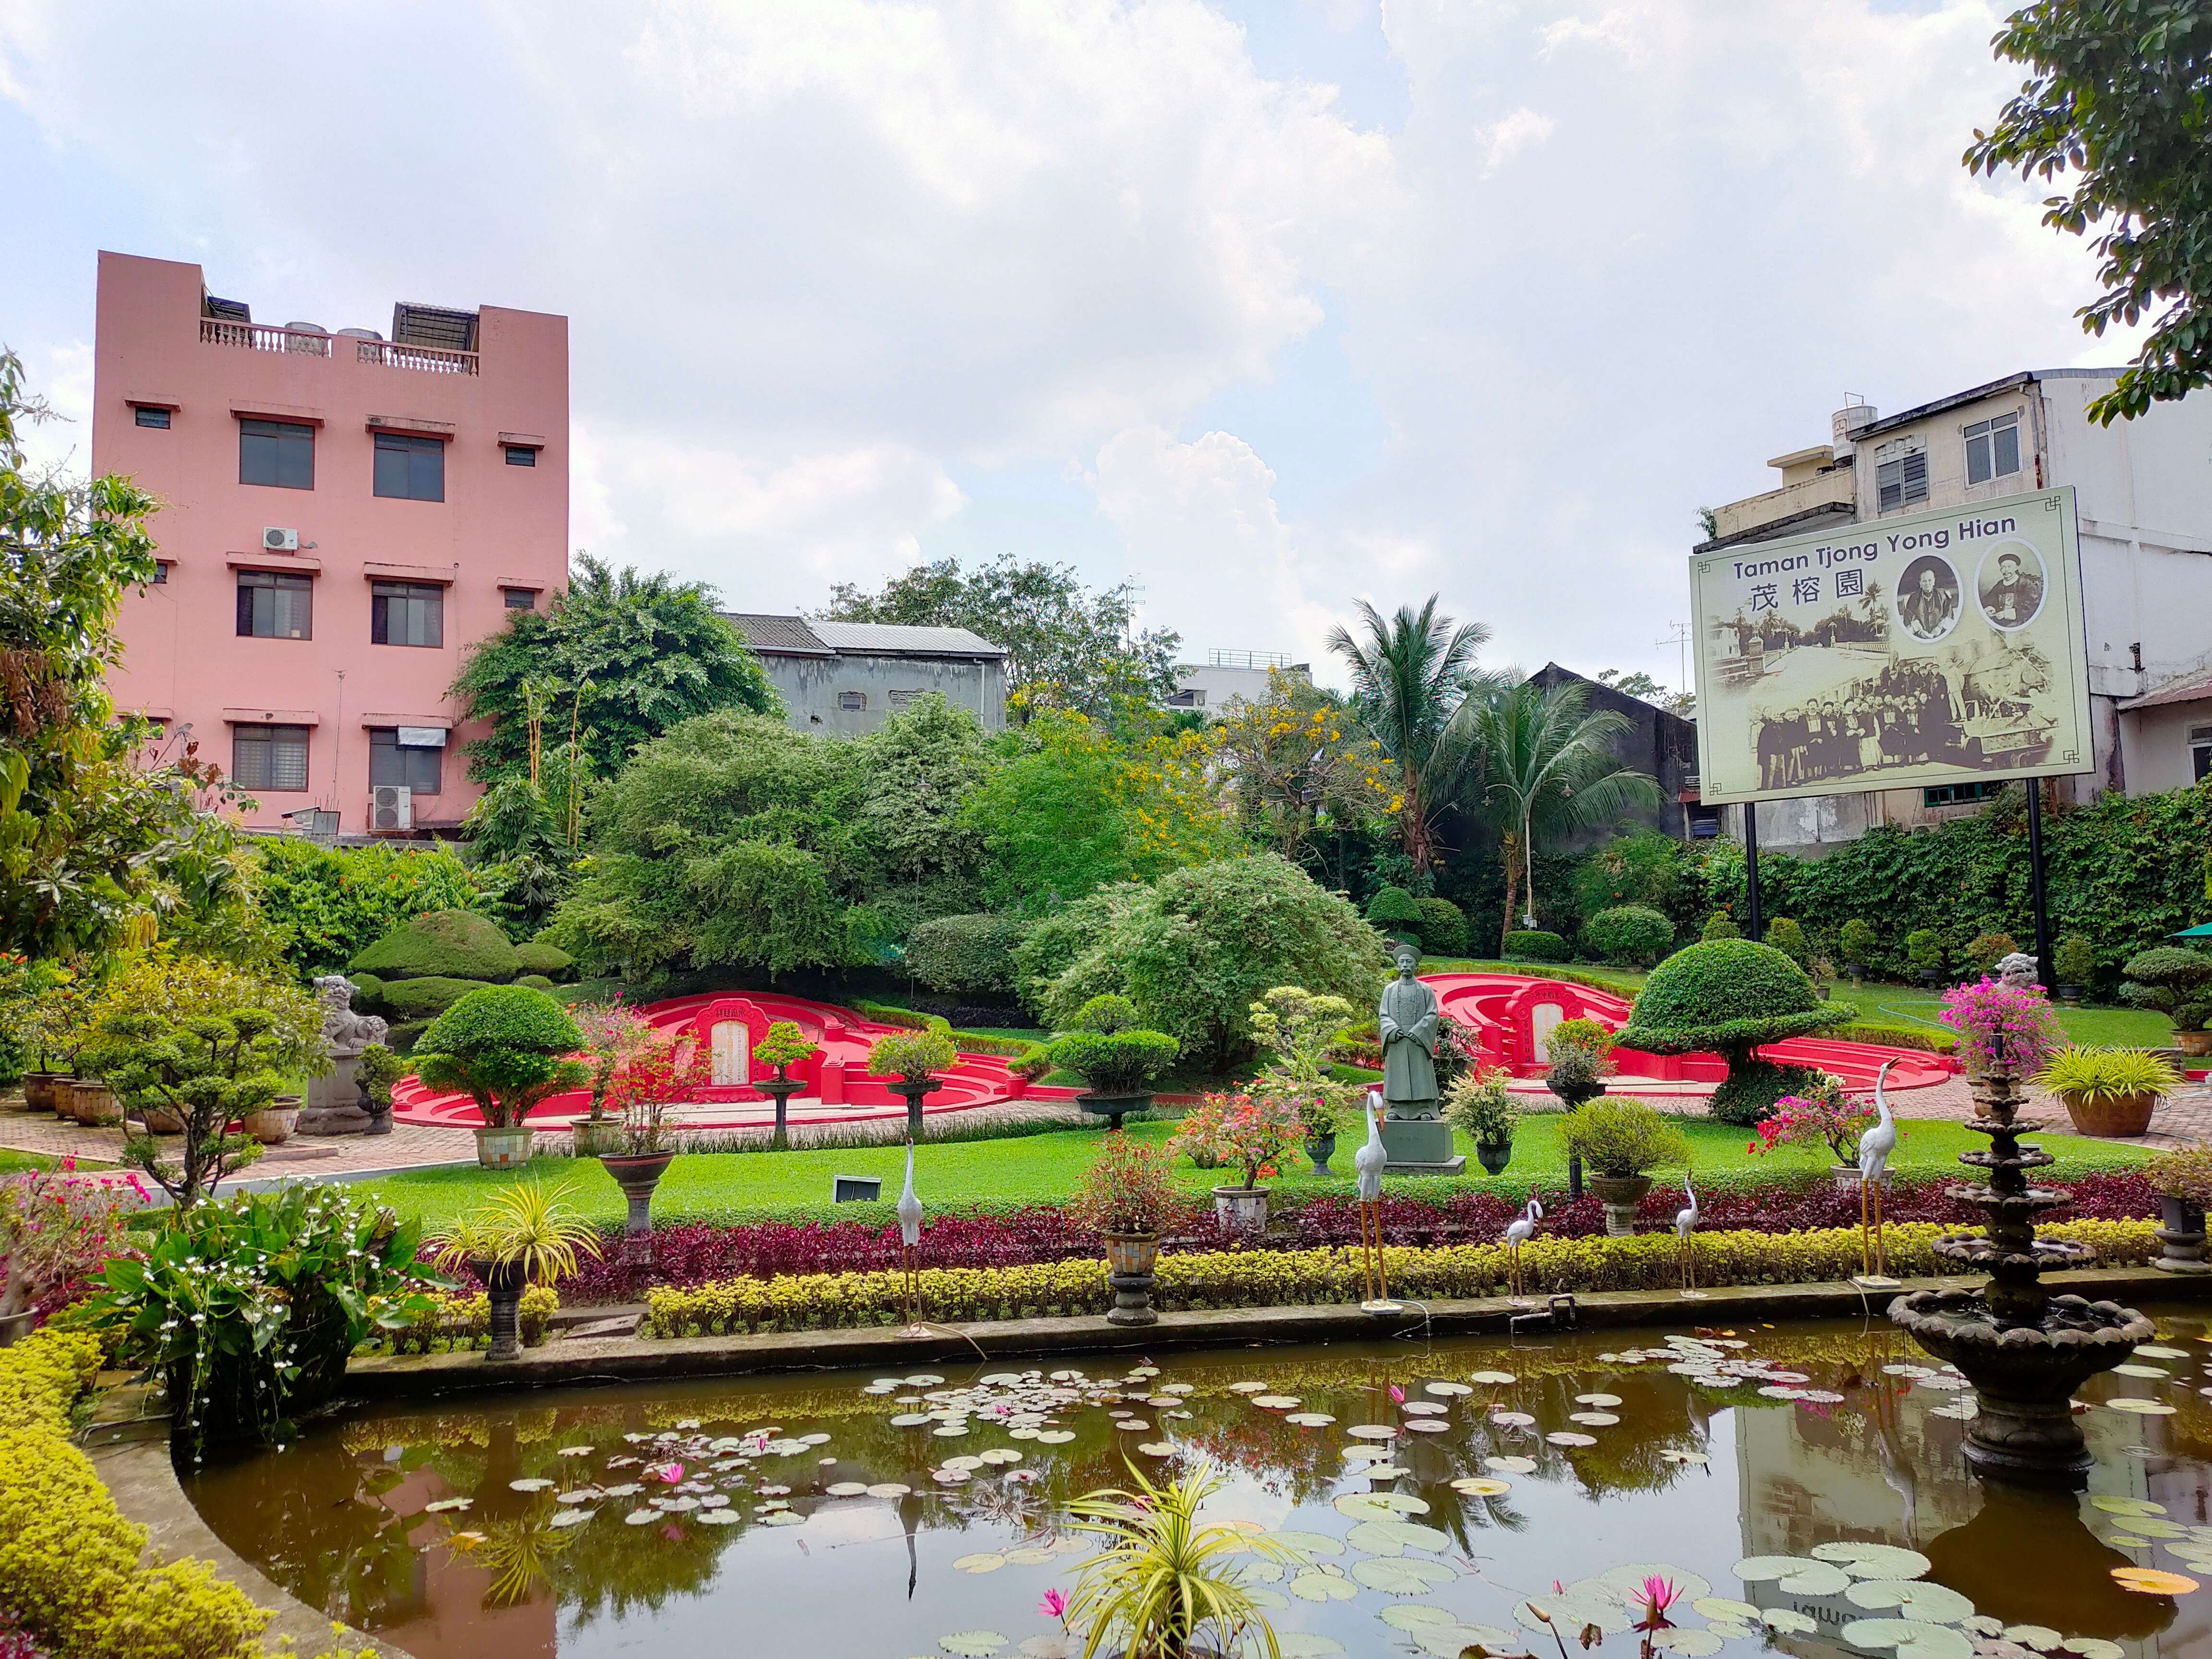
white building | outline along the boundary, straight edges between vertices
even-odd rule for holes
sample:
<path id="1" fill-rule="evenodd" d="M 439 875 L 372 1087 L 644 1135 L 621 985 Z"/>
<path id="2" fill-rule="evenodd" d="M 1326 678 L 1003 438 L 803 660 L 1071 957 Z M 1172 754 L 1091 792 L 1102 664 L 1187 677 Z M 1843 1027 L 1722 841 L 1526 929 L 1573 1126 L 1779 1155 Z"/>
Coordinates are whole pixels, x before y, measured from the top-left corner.
<path id="1" fill-rule="evenodd" d="M 2212 392 L 2154 406 L 2140 418 L 2101 426 L 2086 417 L 2087 406 L 2114 385 L 2117 369 L 2023 371 L 1887 416 L 1855 402 L 1832 416 L 1831 444 L 1775 457 L 1780 487 L 1716 509 L 1704 551 L 2069 484 L 2076 492 L 2094 744 L 2093 773 L 2069 781 L 2077 799 L 2112 788 L 2138 793 L 2175 787 L 2204 775 L 2212 758 Z M 1761 845 L 1811 854 L 1881 823 L 1911 825 L 1960 815 L 2002 787 L 1996 781 L 1949 788 L 1893 790 L 1762 803 L 1758 821 Z"/>
<path id="2" fill-rule="evenodd" d="M 1287 653 L 1214 649 L 1205 664 L 1179 664 L 1175 668 L 1176 690 L 1165 700 L 1168 708 L 1199 710 L 1208 721 L 1220 719 L 1225 705 L 1234 697 L 1251 705 L 1264 702 L 1268 694 L 1270 672 L 1278 672 L 1310 681 L 1311 665 L 1292 662 Z"/>

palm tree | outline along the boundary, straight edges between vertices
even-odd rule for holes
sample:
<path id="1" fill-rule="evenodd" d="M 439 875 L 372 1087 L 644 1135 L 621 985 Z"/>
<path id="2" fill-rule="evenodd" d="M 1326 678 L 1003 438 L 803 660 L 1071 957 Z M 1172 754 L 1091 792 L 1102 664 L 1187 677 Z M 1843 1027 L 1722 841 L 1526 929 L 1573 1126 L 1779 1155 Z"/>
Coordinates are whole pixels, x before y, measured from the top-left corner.
<path id="1" fill-rule="evenodd" d="M 1659 805 L 1662 797 L 1653 777 L 1619 763 L 1608 745 L 1635 729 L 1627 716 L 1612 710 L 1589 711 L 1585 686 L 1570 680 L 1548 688 L 1524 680 L 1498 686 L 1469 704 L 1466 720 L 1468 745 L 1478 757 L 1481 805 L 1499 827 L 1507 870 L 1504 931 L 1512 931 L 1515 896 L 1524 889 L 1522 925 L 1534 927 L 1533 854 L 1534 834 L 1540 829 L 1577 829 L 1615 821 L 1635 808 Z"/>
<path id="2" fill-rule="evenodd" d="M 1490 628 L 1480 623 L 1458 623 L 1437 613 L 1438 596 L 1432 594 L 1419 612 L 1402 605 L 1388 622 L 1366 601 L 1357 601 L 1365 637 L 1364 643 L 1341 625 L 1333 629 L 1326 643 L 1351 666 L 1355 714 L 1389 758 L 1397 774 L 1397 800 L 1393 804 L 1404 849 L 1418 872 L 1427 872 L 1438 854 L 1433 820 L 1455 796 L 1469 755 L 1464 724 L 1454 720 L 1472 690 L 1486 683 L 1475 666 L 1476 653 L 1490 637 Z"/>

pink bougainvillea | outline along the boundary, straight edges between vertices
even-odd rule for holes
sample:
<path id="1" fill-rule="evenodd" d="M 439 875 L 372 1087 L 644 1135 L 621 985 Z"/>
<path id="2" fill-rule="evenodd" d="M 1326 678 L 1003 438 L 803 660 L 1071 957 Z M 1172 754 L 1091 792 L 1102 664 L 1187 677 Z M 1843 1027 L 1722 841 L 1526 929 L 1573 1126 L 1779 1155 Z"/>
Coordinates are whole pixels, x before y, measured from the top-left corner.
<path id="1" fill-rule="evenodd" d="M 2027 1077 L 2042 1070 L 2048 1059 L 2066 1040 L 2055 1011 L 2040 987 L 2013 988 L 1985 975 L 1976 983 L 1958 986 L 1944 994 L 1941 1021 L 1959 1034 L 1960 1054 L 1975 1064 L 1986 1065 L 1993 1059 L 2001 1037 L 2006 1058 L 2017 1074 Z"/>

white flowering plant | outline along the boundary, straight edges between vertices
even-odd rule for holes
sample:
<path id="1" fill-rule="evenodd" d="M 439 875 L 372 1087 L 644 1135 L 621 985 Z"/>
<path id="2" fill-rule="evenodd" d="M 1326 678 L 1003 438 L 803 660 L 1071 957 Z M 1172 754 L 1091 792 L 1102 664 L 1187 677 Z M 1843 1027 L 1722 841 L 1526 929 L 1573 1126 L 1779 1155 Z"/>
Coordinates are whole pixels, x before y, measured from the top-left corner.
<path id="1" fill-rule="evenodd" d="M 282 1443 L 295 1415 L 330 1397 L 343 1380 L 347 1358 L 373 1329 L 404 1328 L 432 1306 L 429 1291 L 446 1283 L 418 1258 L 420 1228 L 330 1186 L 301 1184 L 279 1191 L 207 1200 L 173 1215 L 139 1257 L 111 1259 L 101 1273 L 101 1288 L 65 1317 L 102 1331 L 124 1358 L 164 1383 L 173 1419 L 196 1454 L 206 1440 L 262 1439 Z"/>

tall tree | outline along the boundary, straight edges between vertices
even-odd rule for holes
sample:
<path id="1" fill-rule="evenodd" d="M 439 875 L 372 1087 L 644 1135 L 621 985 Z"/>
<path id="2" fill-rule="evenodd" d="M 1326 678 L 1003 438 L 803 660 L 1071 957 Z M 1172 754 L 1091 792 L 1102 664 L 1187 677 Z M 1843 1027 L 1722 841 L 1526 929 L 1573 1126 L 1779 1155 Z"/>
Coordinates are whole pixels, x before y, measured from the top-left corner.
<path id="1" fill-rule="evenodd" d="M 1611 710 L 1589 711 L 1585 688 L 1568 681 L 1548 689 L 1526 680 L 1493 686 L 1469 702 L 1465 721 L 1468 742 L 1478 759 L 1477 793 L 1486 812 L 1498 827 L 1508 870 L 1503 931 L 1513 930 L 1516 893 L 1525 893 L 1522 925 L 1534 927 L 1533 854 L 1535 838 L 1542 831 L 1611 823 L 1638 807 L 1659 805 L 1662 796 L 1650 775 L 1620 765 L 1609 745 L 1635 729 L 1626 716 Z"/>
<path id="2" fill-rule="evenodd" d="M 1419 611 L 1403 605 L 1388 622 L 1369 603 L 1358 601 L 1364 640 L 1340 625 L 1331 630 L 1327 647 L 1346 661 L 1352 678 L 1354 714 L 1391 763 L 1396 781 L 1390 808 L 1405 852 L 1419 873 L 1426 874 L 1439 857 L 1435 821 L 1458 793 L 1469 756 L 1464 725 L 1453 720 L 1474 687 L 1483 682 L 1475 660 L 1491 630 L 1480 623 L 1459 623 L 1438 612 L 1439 597 L 1432 594 Z"/>
<path id="3" fill-rule="evenodd" d="M 1324 823 L 1363 823 L 1389 815 L 1396 795 L 1392 764 L 1336 694 L 1299 676 L 1271 668 L 1267 697 L 1254 703 L 1233 698 L 1212 730 L 1231 781 L 1231 797 L 1248 836 L 1269 845 L 1285 860 L 1297 863 L 1307 842 Z"/>
<path id="4" fill-rule="evenodd" d="M 964 628 L 1008 650 L 1008 690 L 1018 714 L 1038 707 L 1063 707 L 1099 720 L 1112 717 L 1124 700 L 1147 706 L 1161 702 L 1174 690 L 1174 665 L 1181 636 L 1170 630 L 1136 630 L 1134 590 L 1127 584 L 1097 591 L 1086 588 L 1072 566 L 1018 560 L 1011 553 L 967 571 L 951 558 L 915 566 L 870 594 L 852 583 L 836 585 L 823 620 Z"/>
<path id="5" fill-rule="evenodd" d="M 507 629 L 476 646 L 452 687 L 471 718 L 490 720 L 491 734 L 470 744 L 472 776 L 487 782 L 513 776 L 535 777 L 531 742 L 533 721 L 541 721 L 545 748 L 565 749 L 574 736 L 587 775 L 606 778 L 619 770 L 632 750 L 687 719 L 720 709 L 781 714 L 781 703 L 745 641 L 715 609 L 715 594 L 707 585 L 612 567 L 580 552 L 567 590 L 544 612 L 514 611 Z"/>
<path id="6" fill-rule="evenodd" d="M 2110 325 L 2156 319 L 2137 359 L 2087 412 L 2105 424 L 2212 384 L 2212 6 L 2201 0 L 2038 0 L 2012 15 L 1992 43 L 1998 58 L 2030 66 L 2031 75 L 1989 133 L 1978 130 L 1963 160 L 1972 171 L 1990 173 L 2017 167 L 2024 179 L 2075 175 L 2072 193 L 2046 198 L 2044 223 L 2065 233 L 2094 235 L 2103 295 L 2079 312 L 2086 331 L 2101 336 Z"/>

